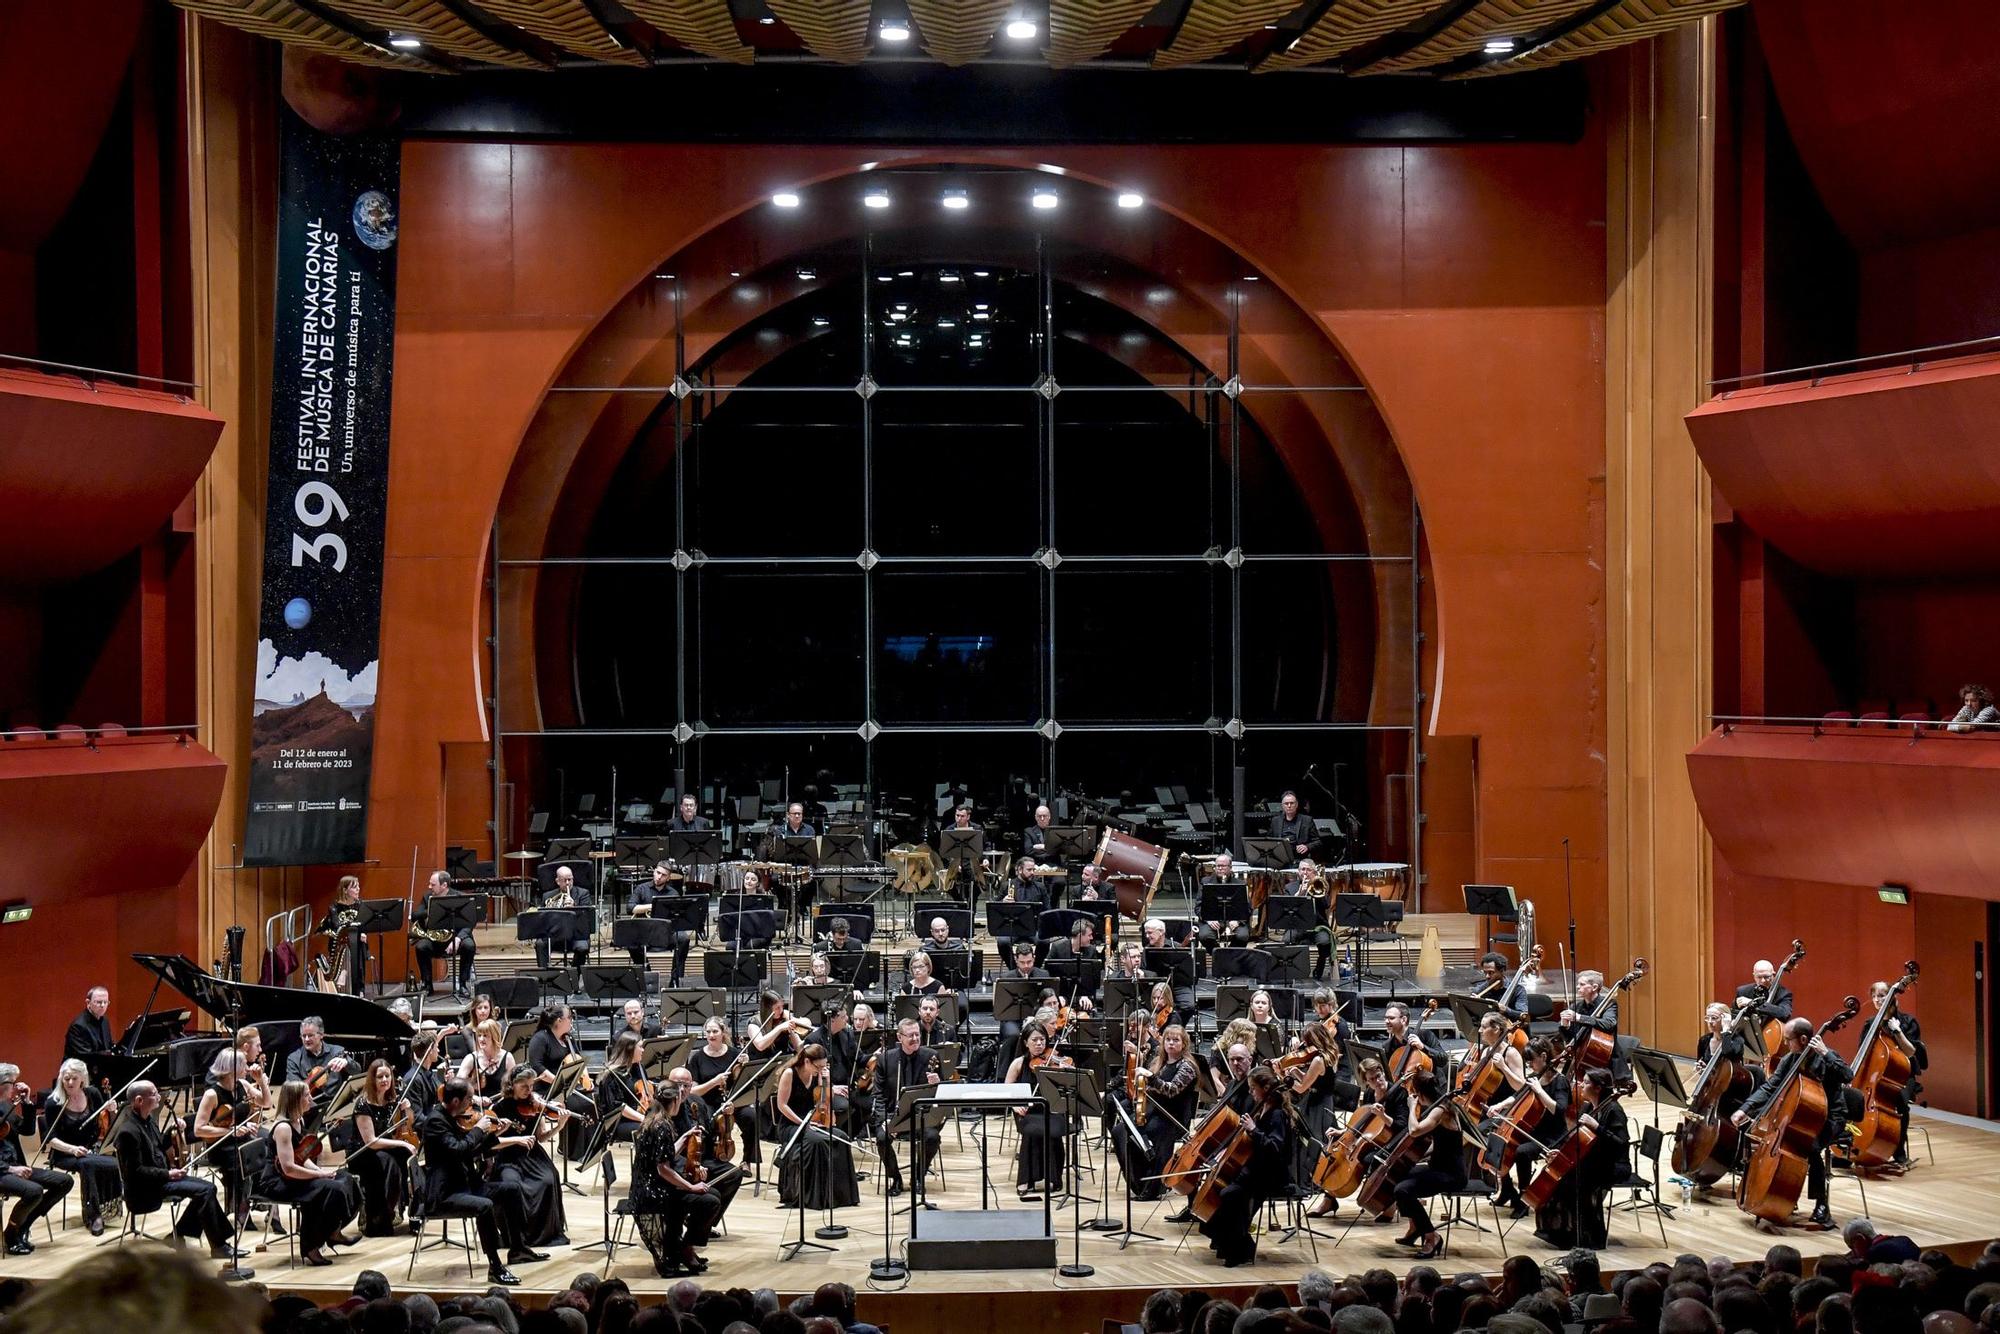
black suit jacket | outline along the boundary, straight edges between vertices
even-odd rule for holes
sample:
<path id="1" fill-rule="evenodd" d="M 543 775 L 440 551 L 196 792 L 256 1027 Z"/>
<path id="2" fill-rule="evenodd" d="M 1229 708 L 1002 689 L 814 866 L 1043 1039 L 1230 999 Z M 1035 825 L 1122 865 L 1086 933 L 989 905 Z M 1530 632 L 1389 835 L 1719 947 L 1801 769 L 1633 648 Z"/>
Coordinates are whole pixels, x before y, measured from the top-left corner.
<path id="1" fill-rule="evenodd" d="M 1794 1000 L 1791 992 L 1780 983 L 1774 985 L 1769 995 L 1752 1007 L 1759 1018 L 1786 1021 L 1793 1017 Z M 1760 990 L 1755 983 L 1740 985 L 1735 991 L 1735 997 L 1739 1000 L 1752 996 Z"/>
<path id="2" fill-rule="evenodd" d="M 127 1119 L 113 1138 L 111 1148 L 118 1162 L 126 1207 L 136 1213 L 148 1213 L 158 1210 L 164 1202 L 169 1173 L 163 1141 L 158 1131 L 149 1123 L 135 1116 Z"/>
<path id="3" fill-rule="evenodd" d="M 68 1027 L 64 1044 L 64 1059 L 83 1059 L 94 1053 L 111 1050 L 114 1041 L 107 1018 L 93 1017 L 86 1008 Z"/>
<path id="4" fill-rule="evenodd" d="M 1046 830 L 1038 825 L 1031 825 L 1025 832 L 1022 840 L 1023 854 L 1039 859 L 1046 853 L 1047 847 Z"/>
<path id="5" fill-rule="evenodd" d="M 677 812 L 668 822 L 667 827 L 670 832 L 689 832 L 706 831 L 713 827 L 711 822 L 705 817 L 698 814 L 691 822 L 683 822 Z"/>
<path id="6" fill-rule="evenodd" d="M 938 1069 L 941 1081 L 947 1073 L 939 1068 L 936 1051 L 922 1046 L 914 1053 L 905 1053 L 899 1044 L 892 1043 L 881 1052 L 873 1087 L 879 1092 L 872 1103 L 871 1124 L 878 1135 L 892 1123 L 902 1088 L 926 1083 L 929 1073 Z"/>
<path id="7" fill-rule="evenodd" d="M 1582 1009 L 1576 1009 L 1573 1001 L 1571 1008 L 1575 1009 L 1576 1019 L 1574 1023 L 1562 1025 L 1559 1030 L 1561 1037 L 1567 1042 L 1579 1042 L 1591 1030 L 1603 1031 L 1615 1038 L 1618 1031 L 1619 1005 L 1616 997 L 1606 998 L 1600 994 L 1601 1011 L 1593 1015 Z"/>
<path id="8" fill-rule="evenodd" d="M 446 1113 L 442 1105 L 431 1108 L 422 1121 L 428 1205 L 434 1210 L 439 1201 L 451 1195 L 463 1193 L 483 1193 L 484 1181 L 478 1165 L 478 1157 L 490 1138 L 484 1130 L 462 1130 Z"/>
<path id="9" fill-rule="evenodd" d="M 1311 819 L 1303 811 L 1289 822 L 1281 814 L 1273 818 L 1270 837 L 1282 842 L 1288 851 L 1296 855 L 1295 848 L 1299 843 L 1311 847 L 1316 837 Z"/>
<path id="10" fill-rule="evenodd" d="M 1843 1087 L 1854 1077 L 1851 1068 L 1830 1050 L 1823 1057 L 1809 1050 L 1799 1054 L 1787 1054 L 1773 1075 L 1762 1083 L 1745 1101 L 1741 1109 L 1752 1121 L 1767 1107 L 1776 1093 L 1783 1087 L 1794 1068 L 1803 1062 L 1804 1070 L 1801 1077 L 1815 1079 L 1821 1083 L 1828 1108 L 1844 1107 Z M 1837 1130 L 1844 1126 L 1846 1117 L 1831 1114 L 1822 1128 L 1817 1142 L 1822 1145 L 1831 1143 Z"/>
<path id="11" fill-rule="evenodd" d="M 839 1085 L 851 1085 L 856 1069 L 859 1041 L 858 1036 L 851 1026 L 843 1029 L 838 1035 L 830 1035 L 823 1024 L 807 1035 L 807 1045 L 818 1044 L 827 1047 L 832 1082 Z"/>

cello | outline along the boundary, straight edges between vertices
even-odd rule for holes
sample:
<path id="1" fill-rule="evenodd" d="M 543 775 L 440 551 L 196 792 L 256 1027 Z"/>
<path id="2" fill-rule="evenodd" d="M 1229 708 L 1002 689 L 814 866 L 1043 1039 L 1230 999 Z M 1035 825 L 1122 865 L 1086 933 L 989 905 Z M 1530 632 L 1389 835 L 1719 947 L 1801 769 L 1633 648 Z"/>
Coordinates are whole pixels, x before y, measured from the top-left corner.
<path id="1" fill-rule="evenodd" d="M 1428 1051 L 1421 1043 L 1411 1044 L 1406 1041 L 1387 1054 L 1384 1063 L 1390 1082 L 1407 1084 L 1419 1074 L 1431 1072 L 1434 1068 L 1434 1062 Z M 1409 1022 L 1408 1034 L 1418 1034 L 1427 1020 L 1434 1014 L 1440 1004 L 1435 997 L 1427 1001 L 1421 1014 Z"/>
<path id="2" fill-rule="evenodd" d="M 1510 1025 L 1498 1044 L 1482 1052 L 1477 1060 L 1468 1064 L 1462 1072 L 1457 1088 L 1466 1115 L 1473 1120 L 1484 1119 L 1488 1107 L 1506 1086 L 1508 1070 L 1504 1053 L 1514 1048 L 1513 1039 L 1524 1032 L 1525 1023 L 1515 1022 Z"/>
<path id="3" fill-rule="evenodd" d="M 1823 1085 L 1818 1080 L 1801 1078 L 1804 1060 L 1796 1059 L 1757 1121 L 1742 1129 L 1752 1148 L 1737 1181 L 1738 1206 L 1754 1216 L 1777 1224 L 1790 1219 L 1807 1178 L 1810 1159 L 1817 1151 L 1817 1139 L 1830 1113 Z M 1859 1011 L 1859 999 L 1852 995 L 1845 997 L 1843 1010 L 1818 1027 L 1817 1034 L 1822 1038 L 1847 1024 Z"/>
<path id="4" fill-rule="evenodd" d="M 1423 1104 L 1416 1090 L 1412 1088 L 1409 1126 L 1384 1151 L 1356 1192 L 1357 1205 L 1366 1215 L 1383 1215 L 1394 1207 L 1393 1193 L 1397 1184 L 1417 1166 L 1428 1144 L 1430 1131 L 1417 1132 L 1416 1126 L 1436 1105 L 1456 1101 L 1457 1093 L 1447 1093 L 1428 1106 Z"/>
<path id="5" fill-rule="evenodd" d="M 1488 1135 L 1486 1144 L 1481 1147 L 1480 1165 L 1499 1178 L 1506 1178 L 1523 1144 L 1533 1143 L 1541 1147 L 1534 1133 L 1551 1110 L 1544 1106 L 1531 1085 L 1539 1084 L 1545 1078 L 1553 1078 L 1554 1062 L 1544 1054 L 1544 1069 L 1538 1074 L 1532 1068 L 1533 1056 L 1549 1051 L 1545 1045 L 1538 1049 L 1532 1047 L 1527 1082 L 1517 1091 L 1513 1103 Z"/>
<path id="6" fill-rule="evenodd" d="M 1310 1173 L 1312 1182 L 1330 1198 L 1341 1199 L 1357 1191 L 1369 1173 L 1371 1152 L 1388 1146 L 1394 1134 L 1392 1118 L 1379 1104 L 1370 1104 L 1359 1109 L 1349 1120 L 1339 1136 L 1323 1150 Z"/>
<path id="7" fill-rule="evenodd" d="M 1765 1068 L 1767 1076 L 1775 1073 L 1780 1060 L 1783 1041 L 1783 1021 L 1775 1018 L 1765 1019 L 1762 1030 L 1762 1037 L 1766 1053 Z M 1791 953 L 1775 971 L 1771 985 L 1760 999 L 1766 999 L 1773 993 L 1784 978 L 1805 956 L 1805 948 L 1801 939 L 1795 938 L 1792 942 Z"/>
<path id="8" fill-rule="evenodd" d="M 1224 1091 L 1220 1098 L 1189 1129 L 1187 1137 L 1173 1150 L 1162 1177 L 1174 1190 L 1192 1197 L 1201 1186 L 1205 1167 L 1234 1139 L 1242 1120 L 1228 1102 L 1242 1083 L 1235 1079 Z"/>
<path id="9" fill-rule="evenodd" d="M 1579 1079 L 1591 1068 L 1610 1069 L 1617 1050 L 1617 1042 L 1614 1036 L 1600 1029 L 1592 1028 L 1583 1039 L 1570 1049 L 1566 1071 L 1574 1079 Z M 1586 1015 L 1592 1018 L 1600 1016 L 1611 1003 L 1649 972 L 1649 963 L 1644 957 L 1634 959 L 1633 967 L 1611 987 L 1604 990 Z"/>
<path id="10" fill-rule="evenodd" d="M 1916 960 L 1906 962 L 1904 975 L 1889 988 L 1882 1004 L 1865 1031 L 1854 1062 L 1856 1072 L 1853 1086 L 1863 1096 L 1864 1110 L 1856 1125 L 1849 1157 L 1856 1168 L 1878 1168 L 1891 1161 L 1902 1141 L 1906 1130 L 1903 1117 L 1903 1100 L 1913 1072 L 1912 1062 L 1887 1026 L 1895 1014 L 1898 995 L 1915 983 L 1919 970 Z"/>
<path id="11" fill-rule="evenodd" d="M 1583 1125 L 1580 1120 L 1550 1150 L 1537 1174 L 1521 1192 L 1522 1202 L 1532 1209 L 1541 1210 L 1548 1206 L 1567 1177 L 1581 1166 L 1596 1142 L 1597 1132 L 1595 1128 Z M 1586 1113 L 1636 1091 L 1636 1083 L 1630 1080 L 1615 1082 L 1594 1107 L 1580 1109 Z"/>
<path id="12" fill-rule="evenodd" d="M 1721 1110 L 1725 1101 L 1739 1102 L 1750 1091 L 1754 1080 L 1747 1064 L 1724 1056 L 1722 1039 L 1731 1029 L 1744 1023 L 1747 1017 L 1736 1013 L 1722 1033 L 1715 1034 L 1709 1058 L 1698 1070 L 1684 1115 L 1676 1129 L 1672 1165 L 1676 1172 L 1702 1186 L 1711 1185 L 1729 1172 L 1737 1159 L 1740 1131 Z"/>

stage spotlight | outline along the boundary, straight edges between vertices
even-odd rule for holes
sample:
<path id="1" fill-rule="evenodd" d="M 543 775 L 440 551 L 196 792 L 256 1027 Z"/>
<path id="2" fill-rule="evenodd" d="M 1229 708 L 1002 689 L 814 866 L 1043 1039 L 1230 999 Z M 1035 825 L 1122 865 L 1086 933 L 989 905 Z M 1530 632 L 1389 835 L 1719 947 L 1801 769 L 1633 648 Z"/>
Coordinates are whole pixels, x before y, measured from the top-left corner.
<path id="1" fill-rule="evenodd" d="M 1040 210 L 1051 210 L 1057 208 L 1059 201 L 1057 194 L 1052 190 L 1044 188 L 1039 188 L 1033 193 L 1031 201 L 1034 208 Z"/>
<path id="2" fill-rule="evenodd" d="M 1515 47 L 1515 41 L 1510 38 L 1496 38 L 1486 42 L 1483 49 L 1486 55 L 1500 55 L 1512 52 Z"/>
<path id="3" fill-rule="evenodd" d="M 941 201 L 944 208 L 955 211 L 962 211 L 969 208 L 970 202 L 966 191 L 962 189 L 953 189 L 945 191 Z"/>
<path id="4" fill-rule="evenodd" d="M 1140 208 L 1144 202 L 1143 196 L 1134 192 L 1122 192 L 1117 196 L 1116 203 L 1119 208 L 1128 210 Z"/>
<path id="5" fill-rule="evenodd" d="M 831 322 L 828 317 L 820 316 L 816 316 L 811 319 L 812 327 L 821 328 L 829 327 Z"/>
<path id="6" fill-rule="evenodd" d="M 1005 25 L 1005 34 L 1010 40 L 1023 41 L 1033 40 L 1038 34 L 1038 26 L 1034 21 L 1027 19 L 1014 19 Z"/>
<path id="7" fill-rule="evenodd" d="M 863 197 L 863 202 L 866 207 L 872 209 L 885 209 L 889 207 L 891 201 L 889 193 L 885 189 L 875 188 L 866 192 Z"/>
<path id="8" fill-rule="evenodd" d="M 773 195 L 772 202 L 776 207 L 787 209 L 798 208 L 801 202 L 800 196 L 794 192 L 784 191 Z"/>
<path id="9" fill-rule="evenodd" d="M 886 20 L 878 27 L 878 36 L 884 43 L 899 44 L 909 41 L 912 34 L 908 24 L 900 20 Z"/>

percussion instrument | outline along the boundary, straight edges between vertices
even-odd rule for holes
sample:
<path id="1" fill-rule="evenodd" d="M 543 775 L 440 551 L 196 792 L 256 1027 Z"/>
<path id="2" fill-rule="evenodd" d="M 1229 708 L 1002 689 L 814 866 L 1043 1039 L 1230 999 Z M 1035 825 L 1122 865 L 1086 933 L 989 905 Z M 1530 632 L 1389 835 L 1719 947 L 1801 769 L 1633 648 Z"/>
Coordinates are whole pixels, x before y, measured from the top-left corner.
<path id="1" fill-rule="evenodd" d="M 1115 883 L 1119 914 L 1135 921 L 1144 921 L 1170 855 L 1167 850 L 1106 826 L 1092 862 Z M 1118 877 L 1138 877 L 1130 880 Z"/>
<path id="2" fill-rule="evenodd" d="M 937 874 L 937 856 L 928 846 L 905 844 L 890 848 L 885 857 L 895 874 L 891 889 L 895 893 L 915 896 L 930 893 Z"/>
<path id="3" fill-rule="evenodd" d="M 541 852 L 522 850 L 504 854 L 505 859 L 526 861 L 540 859 L 545 855 Z"/>
<path id="4" fill-rule="evenodd" d="M 1409 903 L 1410 866 L 1406 863 L 1383 862 L 1379 863 L 1351 863 L 1343 867 L 1332 868 L 1335 875 L 1345 873 L 1356 893 L 1369 893 L 1380 899 Z"/>

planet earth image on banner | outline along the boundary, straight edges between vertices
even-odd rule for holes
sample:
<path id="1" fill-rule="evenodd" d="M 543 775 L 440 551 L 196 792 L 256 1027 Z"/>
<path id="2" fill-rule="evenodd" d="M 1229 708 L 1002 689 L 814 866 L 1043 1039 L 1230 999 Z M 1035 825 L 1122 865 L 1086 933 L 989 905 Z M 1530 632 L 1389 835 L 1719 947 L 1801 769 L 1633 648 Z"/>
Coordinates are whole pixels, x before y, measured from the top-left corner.
<path id="1" fill-rule="evenodd" d="M 303 597 L 295 597 L 287 602 L 283 610 L 284 621 L 289 629 L 298 630 L 305 628 L 310 622 L 312 615 L 312 605 Z"/>
<path id="2" fill-rule="evenodd" d="M 357 237 L 369 248 L 380 251 L 393 245 L 397 236 L 397 221 L 393 206 L 385 194 L 379 191 L 370 190 L 361 194 L 356 200 L 352 210 L 352 221 Z"/>

